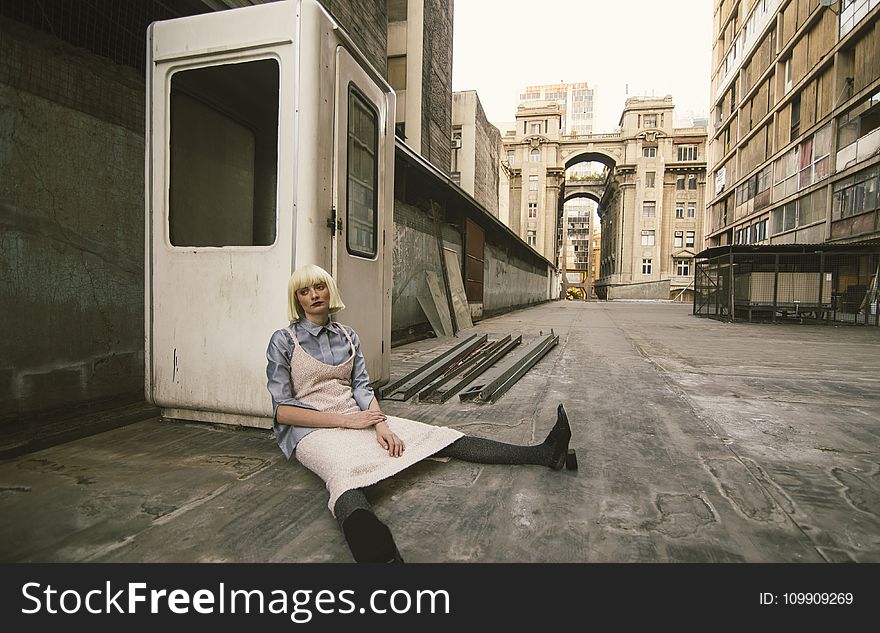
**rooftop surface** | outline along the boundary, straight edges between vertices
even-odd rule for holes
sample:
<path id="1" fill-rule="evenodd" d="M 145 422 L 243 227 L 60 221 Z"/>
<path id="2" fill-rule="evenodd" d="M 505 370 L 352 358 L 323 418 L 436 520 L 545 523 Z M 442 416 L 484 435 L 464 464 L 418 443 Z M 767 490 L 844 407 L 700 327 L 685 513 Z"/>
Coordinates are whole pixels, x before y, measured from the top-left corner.
<path id="1" fill-rule="evenodd" d="M 554 302 L 485 320 L 456 338 L 433 339 L 394 348 L 392 378 L 401 376 L 471 333 L 524 335 L 523 346 L 554 329 L 560 343 L 495 404 L 462 403 L 456 397 L 444 404 L 382 401 L 384 411 L 515 444 L 541 442 L 553 424 L 557 403 L 566 404 L 581 469 L 555 472 L 543 467 L 425 461 L 367 491 L 378 515 L 389 524 L 406 562 L 879 562 L 880 552 L 880 329 L 873 327 L 725 323 L 692 317 L 690 304 Z M 324 483 L 294 460 L 286 462 L 268 432 L 150 418 L 133 422 L 128 408 L 126 425 L 0 461 L 0 561 L 351 562 L 349 551 L 328 508 Z"/>

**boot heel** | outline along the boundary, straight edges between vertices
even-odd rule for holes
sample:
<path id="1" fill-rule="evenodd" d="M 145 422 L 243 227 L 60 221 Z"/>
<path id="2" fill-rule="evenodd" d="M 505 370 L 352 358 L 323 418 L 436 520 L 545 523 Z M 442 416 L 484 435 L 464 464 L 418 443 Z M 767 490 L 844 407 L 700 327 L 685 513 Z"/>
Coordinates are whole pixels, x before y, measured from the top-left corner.
<path id="1" fill-rule="evenodd" d="M 578 470 L 578 464 L 576 452 L 574 449 L 569 449 L 566 455 L 565 464 L 565 468 L 568 470 Z"/>

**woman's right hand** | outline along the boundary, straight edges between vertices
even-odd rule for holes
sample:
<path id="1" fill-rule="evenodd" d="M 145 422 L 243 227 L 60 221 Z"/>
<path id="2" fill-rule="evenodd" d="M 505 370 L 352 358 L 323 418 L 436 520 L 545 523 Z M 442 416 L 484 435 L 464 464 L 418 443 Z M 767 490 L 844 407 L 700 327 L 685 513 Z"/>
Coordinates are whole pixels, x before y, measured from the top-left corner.
<path id="1" fill-rule="evenodd" d="M 343 425 L 344 428 L 359 429 L 369 428 L 381 422 L 385 421 L 386 417 L 382 412 L 374 410 L 366 410 L 348 414 L 342 415 Z"/>

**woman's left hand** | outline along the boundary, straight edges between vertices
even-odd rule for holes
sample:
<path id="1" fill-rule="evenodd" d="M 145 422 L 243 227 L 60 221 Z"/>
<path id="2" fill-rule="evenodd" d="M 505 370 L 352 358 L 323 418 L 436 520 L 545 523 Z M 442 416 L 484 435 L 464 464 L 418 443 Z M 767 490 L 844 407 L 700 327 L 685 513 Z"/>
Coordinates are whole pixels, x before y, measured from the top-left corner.
<path id="1" fill-rule="evenodd" d="M 386 422 L 381 422 L 375 425 L 376 438 L 378 442 L 388 453 L 391 457 L 400 457 L 405 450 L 405 446 L 401 439 L 391 431 Z"/>

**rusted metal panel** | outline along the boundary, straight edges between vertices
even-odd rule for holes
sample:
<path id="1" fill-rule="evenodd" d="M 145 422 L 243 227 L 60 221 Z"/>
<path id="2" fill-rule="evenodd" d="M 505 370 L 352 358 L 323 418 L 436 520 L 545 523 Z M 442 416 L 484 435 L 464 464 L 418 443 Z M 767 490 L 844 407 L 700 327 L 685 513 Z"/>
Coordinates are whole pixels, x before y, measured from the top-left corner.
<path id="1" fill-rule="evenodd" d="M 483 294 L 485 234 L 483 228 L 468 218 L 466 222 L 465 251 L 465 291 L 469 302 L 483 302 Z"/>

